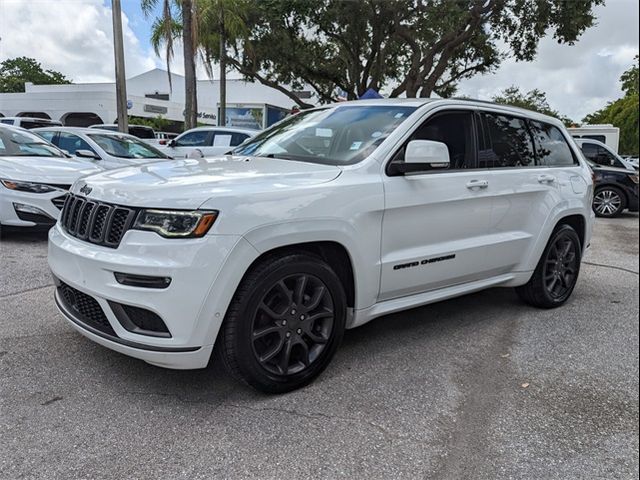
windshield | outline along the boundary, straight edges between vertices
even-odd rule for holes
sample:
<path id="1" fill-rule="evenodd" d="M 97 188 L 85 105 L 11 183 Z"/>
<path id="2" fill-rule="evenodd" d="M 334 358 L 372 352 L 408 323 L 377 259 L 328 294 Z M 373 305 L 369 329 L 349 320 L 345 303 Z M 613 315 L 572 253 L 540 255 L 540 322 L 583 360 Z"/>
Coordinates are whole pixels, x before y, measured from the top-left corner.
<path id="1" fill-rule="evenodd" d="M 414 111 L 416 107 L 396 106 L 362 106 L 344 105 L 318 110 L 303 112 L 284 120 L 233 150 L 233 154 L 286 159 L 336 165 L 346 165 L 359 162 L 372 153 L 392 131 Z"/>
<path id="2" fill-rule="evenodd" d="M 91 133 L 86 135 L 97 143 L 107 154 L 117 157 L 135 159 L 168 158 L 167 156 L 151 146 L 141 141 L 134 137 L 126 135 L 116 135 L 112 134 L 108 135 Z"/>
<path id="3" fill-rule="evenodd" d="M 8 156 L 12 157 L 23 156 L 53 157 L 64 158 L 65 156 L 63 152 L 55 147 L 49 144 L 41 137 L 25 131 L 9 128 L 0 128 L 0 156 Z"/>

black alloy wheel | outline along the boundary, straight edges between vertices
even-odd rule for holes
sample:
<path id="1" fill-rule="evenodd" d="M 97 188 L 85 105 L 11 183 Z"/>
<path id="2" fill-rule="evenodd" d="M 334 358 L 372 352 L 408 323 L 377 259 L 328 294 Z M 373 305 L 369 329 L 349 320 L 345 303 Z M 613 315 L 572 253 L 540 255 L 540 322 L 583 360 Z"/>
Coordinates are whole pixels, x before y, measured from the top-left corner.
<path id="1" fill-rule="evenodd" d="M 582 254 L 582 248 L 580 240 L 575 230 L 567 224 L 561 224 L 555 230 L 545 248 L 533 274 L 528 283 L 515 289 L 521 299 L 530 305 L 541 308 L 554 308 L 562 305 L 569 299 L 576 285 L 580 269 Z"/>
<path id="2" fill-rule="evenodd" d="M 604 187 L 596 190 L 593 201 L 593 209 L 597 216 L 608 218 L 612 218 L 618 216 L 624 210 L 626 201 L 625 200 L 624 195 L 618 188 L 612 187 Z"/>
<path id="3" fill-rule="evenodd" d="M 572 289 L 576 282 L 579 263 L 575 245 L 572 237 L 567 234 L 563 234 L 555 238 L 555 241 L 549 250 L 544 266 L 544 281 L 548 294 L 555 299 L 562 299 Z"/>
<path id="4" fill-rule="evenodd" d="M 318 359 L 330 339 L 334 323 L 334 309 L 332 297 L 327 286 L 318 278 L 312 275 L 302 273 L 289 276 L 278 281 L 269 289 L 260 302 L 253 318 L 252 331 L 252 346 L 255 357 L 265 370 L 278 375 L 289 375 L 302 371 Z"/>
<path id="5" fill-rule="evenodd" d="M 305 252 L 284 254 L 267 257 L 250 269 L 238 288 L 223 322 L 216 345 L 216 350 L 227 369 L 232 375 L 258 390 L 268 393 L 282 393 L 307 385 L 324 370 L 335 353 L 343 337 L 346 320 L 347 304 L 345 292 L 338 276 L 322 258 Z"/>

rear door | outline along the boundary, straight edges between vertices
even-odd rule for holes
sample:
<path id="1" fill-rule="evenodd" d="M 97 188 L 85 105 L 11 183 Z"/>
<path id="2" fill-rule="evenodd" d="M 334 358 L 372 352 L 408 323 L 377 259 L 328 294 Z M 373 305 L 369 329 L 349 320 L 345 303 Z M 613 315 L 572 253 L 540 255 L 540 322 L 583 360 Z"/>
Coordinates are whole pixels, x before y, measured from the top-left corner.
<path id="1" fill-rule="evenodd" d="M 440 141 L 448 146 L 451 164 L 445 169 L 433 169 L 415 174 L 393 175 L 388 167 L 384 176 L 385 204 L 382 231 L 381 258 L 382 266 L 380 300 L 395 298 L 480 279 L 491 276 L 486 259 L 487 244 L 491 242 L 488 226 L 491 215 L 491 184 L 486 172 L 477 168 L 473 110 L 462 111 L 443 111 L 433 114 L 420 126 L 394 156 L 391 163 L 404 161 L 404 149 L 408 141 L 416 139 Z"/>
<path id="2" fill-rule="evenodd" d="M 483 132 L 481 158 L 485 158 L 485 166 L 491 173 L 493 207 L 489 227 L 495 241 L 487 251 L 497 273 L 513 272 L 526 257 L 555 206 L 561 201 L 560 188 L 571 188 L 571 180 L 555 164 L 564 158 L 564 149 L 569 149 L 566 141 L 560 142 L 562 135 L 556 127 L 528 121 L 524 118 L 496 112 L 480 112 L 480 116 Z"/>

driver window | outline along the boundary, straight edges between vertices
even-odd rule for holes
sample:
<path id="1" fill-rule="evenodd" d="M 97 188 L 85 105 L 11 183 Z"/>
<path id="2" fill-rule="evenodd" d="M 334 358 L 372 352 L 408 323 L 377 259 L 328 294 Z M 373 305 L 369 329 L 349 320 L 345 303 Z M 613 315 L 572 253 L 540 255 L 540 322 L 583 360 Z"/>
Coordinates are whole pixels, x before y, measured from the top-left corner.
<path id="1" fill-rule="evenodd" d="M 188 147 L 192 147 L 205 146 L 209 145 L 208 141 L 210 132 L 205 130 L 201 130 L 188 133 L 182 136 L 178 139 L 176 139 L 176 146 Z"/>
<path id="2" fill-rule="evenodd" d="M 424 122 L 413 134 L 409 140 L 430 140 L 444 143 L 448 148 L 450 160 L 449 168 L 439 168 L 433 171 L 445 171 L 476 168 L 473 144 L 473 124 L 471 112 L 448 112 L 437 114 Z M 403 162 L 406 144 L 395 155 L 392 162 Z"/>

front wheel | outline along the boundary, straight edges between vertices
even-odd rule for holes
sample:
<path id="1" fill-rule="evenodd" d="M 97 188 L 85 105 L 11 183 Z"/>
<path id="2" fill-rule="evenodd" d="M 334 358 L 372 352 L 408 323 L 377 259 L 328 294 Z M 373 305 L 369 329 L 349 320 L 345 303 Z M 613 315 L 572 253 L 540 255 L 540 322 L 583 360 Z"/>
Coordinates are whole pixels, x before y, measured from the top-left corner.
<path id="1" fill-rule="evenodd" d="M 555 308 L 565 303 L 571 295 L 577 282 L 582 254 L 580 239 L 574 229 L 568 225 L 562 225 L 555 230 L 548 243 L 531 278 L 526 285 L 516 288 L 516 292 L 522 300 L 531 305 L 541 308 Z"/>
<path id="2" fill-rule="evenodd" d="M 294 253 L 264 259 L 245 276 L 232 301 L 222 326 L 217 349 L 228 371 L 233 375 L 258 390 L 268 393 L 282 393 L 299 388 L 309 383 L 326 368 L 338 347 L 344 334 L 347 304 L 343 286 L 337 276 L 328 264 L 318 257 L 304 253 Z"/>

